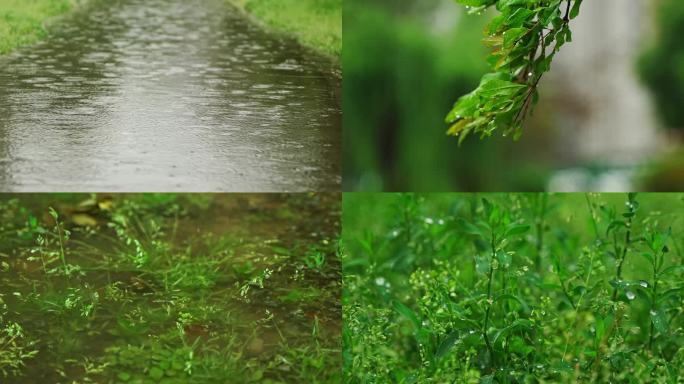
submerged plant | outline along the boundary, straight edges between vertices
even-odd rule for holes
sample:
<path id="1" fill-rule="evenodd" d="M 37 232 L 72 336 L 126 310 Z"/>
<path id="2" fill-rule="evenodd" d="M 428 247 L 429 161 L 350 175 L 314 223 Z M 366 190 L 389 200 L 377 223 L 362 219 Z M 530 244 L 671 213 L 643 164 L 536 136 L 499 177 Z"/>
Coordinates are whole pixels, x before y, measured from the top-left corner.
<path id="1" fill-rule="evenodd" d="M 521 137 L 523 122 L 532 111 L 539 98 L 537 87 L 544 74 L 550 70 L 552 62 L 556 54 L 564 44 L 573 40 L 569 24 L 579 13 L 582 0 L 455 0 L 469 8 L 471 13 L 480 13 L 492 7 L 496 8 L 500 13 L 488 25 L 485 30 L 485 44 L 493 49 L 488 61 L 493 71 L 483 77 L 477 89 L 459 99 L 446 117 L 446 122 L 451 124 L 447 134 L 459 137 L 459 144 L 471 133 L 478 134 L 482 137 L 490 136 L 497 130 L 503 131 L 504 136 L 511 135 L 516 139 Z"/>
<path id="2" fill-rule="evenodd" d="M 314 201 L 304 197 L 234 195 L 130 195 L 114 197 L 91 195 L 84 201 L 79 195 L 39 195 L 0 200 L 0 318 L 0 382 L 177 383 L 339 382 L 339 262 L 328 257 L 337 238 L 337 199 L 318 195 Z M 235 199 L 253 199 L 293 214 L 274 223 L 271 216 L 244 204 L 235 204 Z M 240 218 L 239 226 L 225 225 L 222 217 Z M 297 275 L 309 262 L 316 272 Z M 275 244 L 279 244 L 275 255 L 268 251 Z"/>

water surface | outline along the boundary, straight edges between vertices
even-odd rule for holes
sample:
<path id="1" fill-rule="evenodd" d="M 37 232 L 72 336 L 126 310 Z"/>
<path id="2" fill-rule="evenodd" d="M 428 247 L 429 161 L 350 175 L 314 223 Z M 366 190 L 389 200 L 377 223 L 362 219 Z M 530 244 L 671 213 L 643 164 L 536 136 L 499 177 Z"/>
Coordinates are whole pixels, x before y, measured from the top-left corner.
<path id="1" fill-rule="evenodd" d="M 267 33 L 222 0 L 123 0 L 97 3 L 62 21 L 48 40 L 0 59 L 0 191 L 302 191 L 339 189 L 340 178 L 339 154 L 341 114 L 338 98 L 340 82 L 328 60 L 305 50 L 286 38 Z"/>

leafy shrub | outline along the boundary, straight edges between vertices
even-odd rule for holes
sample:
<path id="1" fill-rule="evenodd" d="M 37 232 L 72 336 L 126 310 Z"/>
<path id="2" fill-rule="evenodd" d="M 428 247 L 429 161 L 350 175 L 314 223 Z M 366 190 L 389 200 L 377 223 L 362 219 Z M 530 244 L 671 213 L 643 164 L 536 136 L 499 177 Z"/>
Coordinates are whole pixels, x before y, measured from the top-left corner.
<path id="1" fill-rule="evenodd" d="M 579 13 L 582 0 L 552 0 L 548 1 L 528 0 L 456 0 L 457 2 L 469 7 L 472 12 L 479 13 L 494 6 L 501 13 L 491 21 L 485 29 L 486 36 L 484 42 L 493 49 L 488 61 L 494 72 L 484 76 L 476 90 L 460 98 L 446 118 L 447 123 L 452 124 L 448 131 L 450 135 L 458 136 L 461 143 L 469 133 L 479 134 L 483 137 L 490 136 L 496 129 L 503 130 L 504 135 L 512 134 L 517 139 L 522 133 L 522 122 L 531 112 L 538 99 L 537 86 L 543 75 L 550 70 L 552 60 L 561 47 L 572 40 L 569 24 Z"/>
<path id="2" fill-rule="evenodd" d="M 554 383 L 562 382 L 677 383 L 684 373 L 681 363 L 684 353 L 682 221 L 684 206 L 681 195 L 606 195 L 488 194 L 484 195 L 446 194 L 438 195 L 389 195 L 383 200 L 362 195 L 345 196 L 343 229 L 345 290 L 343 298 L 345 382 L 356 383 Z M 369 229 L 366 223 L 375 216 L 377 223 Z"/>

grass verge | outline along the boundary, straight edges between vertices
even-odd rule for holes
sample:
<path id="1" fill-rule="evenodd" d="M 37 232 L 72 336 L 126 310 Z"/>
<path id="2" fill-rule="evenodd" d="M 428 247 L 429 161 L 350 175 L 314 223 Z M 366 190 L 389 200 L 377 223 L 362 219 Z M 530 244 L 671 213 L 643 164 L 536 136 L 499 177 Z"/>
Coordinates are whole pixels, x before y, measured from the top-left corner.
<path id="1" fill-rule="evenodd" d="M 72 9 L 80 1 L 76 0 L 2 0 L 0 3 L 0 54 L 5 54 L 21 46 L 31 44 L 42 39 L 47 35 L 46 26 L 46 21 L 53 17 L 60 15 Z"/>
<path id="2" fill-rule="evenodd" d="M 268 26 L 293 36 L 302 44 L 337 58 L 341 56 L 342 44 L 342 0 L 230 0 L 229 1 L 261 21 Z"/>

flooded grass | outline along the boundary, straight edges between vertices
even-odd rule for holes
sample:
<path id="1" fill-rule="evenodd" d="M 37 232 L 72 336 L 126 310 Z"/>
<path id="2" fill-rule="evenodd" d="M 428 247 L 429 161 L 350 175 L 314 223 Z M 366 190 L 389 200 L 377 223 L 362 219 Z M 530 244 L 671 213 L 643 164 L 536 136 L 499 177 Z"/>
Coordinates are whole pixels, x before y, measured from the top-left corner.
<path id="1" fill-rule="evenodd" d="M 340 380 L 340 266 L 336 253 L 339 224 L 338 195 L 70 195 L 0 195 L 0 376 L 14 383 L 163 383 L 336 382 Z"/>

